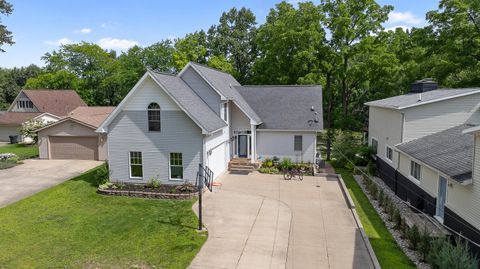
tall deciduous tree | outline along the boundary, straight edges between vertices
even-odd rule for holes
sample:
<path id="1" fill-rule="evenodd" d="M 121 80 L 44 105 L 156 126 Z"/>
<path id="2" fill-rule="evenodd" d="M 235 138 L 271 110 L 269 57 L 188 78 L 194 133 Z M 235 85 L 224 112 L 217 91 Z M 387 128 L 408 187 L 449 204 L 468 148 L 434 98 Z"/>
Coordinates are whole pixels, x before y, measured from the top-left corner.
<path id="1" fill-rule="evenodd" d="M 383 29 L 382 25 L 388 18 L 388 14 L 393 8 L 390 6 L 381 6 L 373 0 L 322 0 L 321 5 L 326 15 L 326 19 L 324 22 L 325 27 L 331 35 L 328 42 L 331 49 L 339 58 L 339 64 L 336 72 L 338 76 L 338 87 L 341 94 L 342 102 L 342 114 L 345 127 L 348 123 L 346 121 L 349 117 L 349 111 L 350 99 L 353 91 L 360 86 L 362 82 L 360 78 L 353 76 L 353 71 L 359 68 L 354 66 L 356 62 L 361 62 L 361 58 L 371 48 L 362 44 L 362 40 L 372 35 L 376 34 Z"/>
<path id="2" fill-rule="evenodd" d="M 2 45 L 7 44 L 11 45 L 14 44 L 12 33 L 8 30 L 6 26 L 2 24 L 1 17 L 0 18 L 0 52 L 4 52 L 4 51 L 1 47 Z M 13 7 L 10 3 L 5 0 L 0 0 L 0 14 L 6 16 L 10 15 L 13 11 Z"/>
<path id="3" fill-rule="evenodd" d="M 431 30 L 433 42 L 426 44 L 430 52 L 430 59 L 429 63 L 432 69 L 432 73 L 443 85 L 456 87 L 475 86 L 480 85 L 480 1 L 476 0 L 440 0 L 439 10 L 428 12 L 427 17 L 431 25 L 426 28 Z"/>
<path id="4" fill-rule="evenodd" d="M 255 39 L 256 33 L 256 17 L 250 9 L 243 7 L 240 9 L 233 8 L 227 12 L 222 13 L 218 25 L 213 25 L 208 32 L 208 45 L 212 55 L 218 56 L 222 56 L 230 62 L 235 70 L 237 79 L 243 84 L 251 78 L 251 70 L 256 57 L 257 56 Z"/>
<path id="5" fill-rule="evenodd" d="M 174 66 L 177 71 L 182 69 L 187 63 L 191 61 L 203 64 L 207 63 L 208 52 L 207 45 L 207 34 L 203 31 L 199 31 L 194 33 L 188 34 L 183 38 L 176 39 L 174 47 L 176 49 L 173 53 L 173 60 Z"/>

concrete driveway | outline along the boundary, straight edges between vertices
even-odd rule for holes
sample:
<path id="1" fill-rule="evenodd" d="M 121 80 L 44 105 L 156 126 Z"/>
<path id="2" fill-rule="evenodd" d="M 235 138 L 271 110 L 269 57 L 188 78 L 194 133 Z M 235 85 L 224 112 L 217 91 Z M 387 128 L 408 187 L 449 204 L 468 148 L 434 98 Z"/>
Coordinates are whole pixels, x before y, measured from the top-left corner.
<path id="1" fill-rule="evenodd" d="M 336 178 L 316 177 L 304 177 L 303 181 L 294 180 L 285 181 L 282 176 L 252 173 L 248 175 L 227 174 L 221 177 L 222 187 L 213 193 L 206 193 L 204 201 L 204 223 L 208 230 L 209 236 L 207 241 L 193 261 L 189 268 L 350 268 L 374 268 L 373 263 L 351 211 L 348 207 Z"/>
<path id="2" fill-rule="evenodd" d="M 38 192 L 56 185 L 85 172 L 103 163 L 99 161 L 77 160 L 46 160 L 30 159 L 25 160 L 23 164 L 8 169 L 0 170 L 0 208 L 34 194 Z"/>

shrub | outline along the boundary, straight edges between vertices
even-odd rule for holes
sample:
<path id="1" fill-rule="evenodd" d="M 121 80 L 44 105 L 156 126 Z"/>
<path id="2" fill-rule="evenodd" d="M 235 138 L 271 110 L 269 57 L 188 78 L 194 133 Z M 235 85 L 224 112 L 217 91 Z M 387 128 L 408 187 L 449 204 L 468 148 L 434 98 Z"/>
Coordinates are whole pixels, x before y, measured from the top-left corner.
<path id="1" fill-rule="evenodd" d="M 366 170 L 367 174 L 374 176 L 377 175 L 377 169 L 375 165 L 374 161 L 369 161 L 366 167 Z"/>
<path id="2" fill-rule="evenodd" d="M 109 165 L 103 165 L 96 171 L 94 175 L 97 186 L 100 186 L 108 182 L 109 182 L 110 172 L 108 166 Z"/>
<path id="3" fill-rule="evenodd" d="M 192 184 L 187 182 L 175 187 L 176 192 L 183 193 L 191 193 L 196 191 L 198 189 Z"/>
<path id="4" fill-rule="evenodd" d="M 422 260 L 425 261 L 427 256 L 430 251 L 431 247 L 431 240 L 432 240 L 430 232 L 427 230 L 426 225 L 422 230 L 421 234 L 420 235 L 420 241 L 418 247 L 418 249 L 420 253 L 422 256 Z"/>
<path id="5" fill-rule="evenodd" d="M 159 188 L 161 184 L 161 183 L 158 178 L 152 177 L 147 181 L 146 186 L 146 187 L 151 188 Z"/>
<path id="6" fill-rule="evenodd" d="M 279 157 L 275 156 L 273 156 L 272 161 L 273 166 L 275 166 L 279 165 L 280 159 Z"/>
<path id="7" fill-rule="evenodd" d="M 401 218 L 401 223 L 399 228 L 401 235 L 402 238 L 406 238 L 407 237 L 407 233 L 409 228 L 406 222 L 405 218 Z"/>
<path id="8" fill-rule="evenodd" d="M 263 161 L 262 166 L 262 168 L 268 168 L 273 167 L 273 161 L 271 159 L 267 158 Z"/>
<path id="9" fill-rule="evenodd" d="M 401 211 L 397 208 L 395 208 L 393 213 L 392 220 L 395 224 L 395 229 L 399 230 L 401 228 L 402 222 L 402 218 L 400 212 Z"/>
<path id="10" fill-rule="evenodd" d="M 378 201 L 380 206 L 383 206 L 385 202 L 385 194 L 383 190 L 384 189 L 380 189 L 378 196 Z"/>
<path id="11" fill-rule="evenodd" d="M 394 212 L 397 209 L 395 205 L 391 200 L 390 203 L 388 205 L 387 210 L 388 218 L 391 222 L 393 220 Z"/>
<path id="12" fill-rule="evenodd" d="M 278 174 L 279 172 L 280 171 L 276 168 L 275 167 L 267 168 L 262 167 L 262 168 L 259 169 L 260 174 L 261 173 L 268 174 Z"/>
<path id="13" fill-rule="evenodd" d="M 418 228 L 416 224 L 415 224 L 409 229 L 408 230 L 407 235 L 407 239 L 409 240 L 411 248 L 414 250 L 417 250 L 419 242 L 420 242 L 421 238 L 421 236 Z"/>
<path id="14" fill-rule="evenodd" d="M 19 127 L 19 132 L 25 137 L 29 137 L 33 139 L 34 143 L 38 142 L 37 130 L 47 125 L 43 120 L 39 119 L 31 119 L 31 120 L 24 122 L 20 128 Z"/>
<path id="15" fill-rule="evenodd" d="M 280 168 L 284 170 L 289 170 L 293 168 L 293 164 L 289 158 L 283 158 L 280 164 Z"/>
<path id="16" fill-rule="evenodd" d="M 332 152 L 333 157 L 335 158 L 338 165 L 342 167 L 346 167 L 347 163 L 351 162 L 355 159 L 358 148 L 361 145 L 355 143 L 356 140 L 352 132 L 345 131 L 341 131 L 335 138 L 335 142 L 333 143 Z"/>
<path id="17" fill-rule="evenodd" d="M 374 199 L 376 199 L 378 194 L 378 188 L 377 184 L 372 182 L 372 184 L 370 184 L 370 188 L 369 191 L 373 198 Z"/>
<path id="18" fill-rule="evenodd" d="M 471 254 L 468 246 L 466 242 L 457 237 L 455 240 L 455 245 L 450 244 L 448 241 L 443 238 L 437 238 L 431 242 L 430 250 L 427 256 L 427 262 L 431 265 L 433 269 L 451 269 L 449 268 L 460 269 L 474 269 L 478 268 L 478 260 L 476 256 Z"/>

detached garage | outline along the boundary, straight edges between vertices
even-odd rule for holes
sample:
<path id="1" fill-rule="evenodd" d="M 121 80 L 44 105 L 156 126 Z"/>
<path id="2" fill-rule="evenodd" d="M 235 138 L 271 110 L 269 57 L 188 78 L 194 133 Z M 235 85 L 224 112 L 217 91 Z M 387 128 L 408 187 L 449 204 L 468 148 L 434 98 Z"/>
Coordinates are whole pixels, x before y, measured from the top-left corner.
<path id="1" fill-rule="evenodd" d="M 107 117 L 113 111 L 114 107 L 78 107 L 67 116 L 59 121 L 42 128 L 37 131 L 39 140 L 39 154 L 41 159 L 68 159 L 91 160 L 106 160 L 108 156 L 107 150 L 106 135 L 94 133 L 96 129 Z"/>

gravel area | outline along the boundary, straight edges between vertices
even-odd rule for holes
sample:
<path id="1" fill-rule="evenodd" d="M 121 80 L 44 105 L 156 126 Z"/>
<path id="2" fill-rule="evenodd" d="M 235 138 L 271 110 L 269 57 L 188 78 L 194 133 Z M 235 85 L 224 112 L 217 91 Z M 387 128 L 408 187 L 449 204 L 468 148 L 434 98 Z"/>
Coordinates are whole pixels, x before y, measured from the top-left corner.
<path id="1" fill-rule="evenodd" d="M 364 192 L 368 198 L 370 202 L 382 219 L 390 233 L 391 233 L 397 243 L 410 260 L 415 264 L 417 268 L 424 269 L 429 269 L 432 267 L 426 263 L 421 261 L 421 256 L 418 252 L 413 250 L 409 248 L 409 243 L 407 239 L 402 238 L 401 233 L 393 227 L 396 225 L 388 219 L 388 214 L 384 212 L 378 201 L 371 196 L 367 190 L 361 175 L 354 175 L 355 179 Z M 394 194 L 392 190 L 380 179 L 376 177 L 373 177 L 372 180 L 377 184 L 379 188 L 383 190 L 386 196 L 388 196 L 395 205 L 399 210 L 402 216 L 412 211 L 408 205 L 402 200 Z"/>

